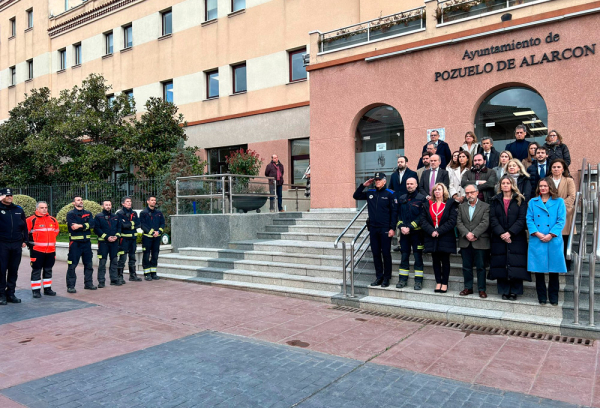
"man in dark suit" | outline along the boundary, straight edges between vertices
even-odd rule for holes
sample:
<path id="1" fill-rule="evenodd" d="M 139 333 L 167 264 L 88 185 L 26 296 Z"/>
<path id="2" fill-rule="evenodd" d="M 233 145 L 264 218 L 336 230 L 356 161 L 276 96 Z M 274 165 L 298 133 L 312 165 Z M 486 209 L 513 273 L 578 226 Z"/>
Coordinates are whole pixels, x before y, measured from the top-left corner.
<path id="1" fill-rule="evenodd" d="M 430 157 L 430 169 L 423 172 L 419 184 L 419 193 L 426 197 L 428 201 L 431 197 L 431 188 L 437 183 L 443 183 L 448 189 L 450 182 L 449 177 L 449 173 L 445 170 L 440 167 L 440 156 L 436 154 Z"/>
<path id="2" fill-rule="evenodd" d="M 428 153 L 429 153 L 431 157 L 432 155 L 437 154 L 437 147 L 436 147 L 434 142 L 428 142 L 425 146 L 426 149 L 423 154 Z M 446 168 L 447 163 L 444 157 L 445 156 L 440 156 L 440 167 L 444 169 Z M 419 161 L 418 166 L 418 170 L 426 165 L 423 161 L 423 156 Z"/>
<path id="3" fill-rule="evenodd" d="M 493 146 L 493 139 L 488 136 L 482 138 L 481 145 L 487 169 L 493 169 L 499 165 L 499 160 L 500 154 Z"/>
<path id="4" fill-rule="evenodd" d="M 479 153 L 473 156 L 473 167 L 462 175 L 461 185 L 464 189 L 469 184 L 474 184 L 479 191 L 478 197 L 480 201 L 489 202 L 495 194 L 495 189 L 497 181 L 498 181 L 496 173 L 493 169 L 488 169 L 485 165 L 483 154 Z"/>
<path id="5" fill-rule="evenodd" d="M 534 160 L 532 165 L 526 170 L 530 176 L 530 180 L 532 187 L 532 193 L 535 193 L 539 180 L 551 174 L 551 170 L 549 167 L 549 161 L 547 160 L 548 156 L 546 148 L 543 146 L 539 146 L 536 152 L 536 160 Z"/>
<path id="6" fill-rule="evenodd" d="M 400 156 L 397 161 L 398 166 L 396 170 L 392 173 L 390 181 L 389 188 L 395 192 L 395 196 L 398 197 L 406 193 L 407 195 L 406 180 L 412 177 L 417 179 L 417 173 L 407 167 L 408 159 L 406 156 Z"/>
<path id="7" fill-rule="evenodd" d="M 458 210 L 457 225 L 463 265 L 464 289 L 460 292 L 460 296 L 466 296 L 473 293 L 473 266 L 477 271 L 477 281 L 480 298 L 487 298 L 486 289 L 485 255 L 490 249 L 490 238 L 488 230 L 490 223 L 489 215 L 490 211 L 490 206 L 477 198 L 479 192 L 477 188 L 474 184 L 468 184 L 465 188 L 466 200 L 460 205 Z"/>
<path id="8" fill-rule="evenodd" d="M 528 151 L 530 142 L 524 139 L 527 137 L 527 129 L 524 125 L 520 124 L 515 127 L 515 141 L 507 145 L 505 149 L 511 153 L 514 159 L 517 159 L 521 161 L 528 157 L 529 155 Z"/>
<path id="9" fill-rule="evenodd" d="M 428 151 L 428 143 L 434 143 L 436 150 L 430 153 L 440 155 L 440 166 L 442 169 L 446 169 L 446 165 L 451 162 L 452 157 L 452 153 L 450 149 L 448 144 L 442 140 L 438 140 L 440 136 L 438 130 L 433 130 L 430 134 L 430 142 L 426 143 L 423 147 L 422 152 Z M 417 168 L 419 168 L 424 165 L 420 162 Z"/>

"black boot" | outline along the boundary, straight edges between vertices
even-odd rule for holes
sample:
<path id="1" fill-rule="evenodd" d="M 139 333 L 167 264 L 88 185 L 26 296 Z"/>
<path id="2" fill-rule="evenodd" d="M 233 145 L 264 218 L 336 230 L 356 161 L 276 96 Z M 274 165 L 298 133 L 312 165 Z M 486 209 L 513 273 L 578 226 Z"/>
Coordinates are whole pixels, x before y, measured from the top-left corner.
<path id="1" fill-rule="evenodd" d="M 0 295 L 0 305 L 7 305 L 7 302 L 6 297 L 3 293 L 3 295 Z"/>
<path id="2" fill-rule="evenodd" d="M 117 269 L 118 279 L 121 285 L 125 284 L 126 283 L 123 277 L 123 272 L 124 268 L 119 268 Z"/>
<path id="3" fill-rule="evenodd" d="M 21 303 L 21 299 L 17 298 L 14 294 L 10 295 L 9 295 L 6 297 L 8 302 L 11 303 Z"/>
<path id="4" fill-rule="evenodd" d="M 144 280 L 148 281 L 152 281 L 152 278 L 151 273 L 147 272 L 149 273 L 145 273 L 144 276 Z"/>
<path id="5" fill-rule="evenodd" d="M 161 278 L 157 276 L 156 272 L 151 272 L 151 276 L 152 280 L 158 280 Z"/>
<path id="6" fill-rule="evenodd" d="M 39 289 L 34 289 L 36 290 L 32 290 L 32 294 L 33 298 L 41 298 L 41 290 Z"/>
<path id="7" fill-rule="evenodd" d="M 101 283 L 100 281 L 97 287 L 99 288 L 103 288 L 105 287 L 105 283 L 103 280 Z"/>
<path id="8" fill-rule="evenodd" d="M 117 278 L 117 280 L 112 281 L 111 280 L 110 285 L 115 286 L 120 286 L 122 285 L 121 281 Z"/>
<path id="9" fill-rule="evenodd" d="M 51 287 L 48 287 L 44 288 L 44 295 L 49 296 L 56 296 L 56 292 L 51 289 Z"/>
<path id="10" fill-rule="evenodd" d="M 129 280 L 132 281 L 142 281 L 142 279 L 136 275 L 136 267 L 134 266 L 129 266 Z"/>

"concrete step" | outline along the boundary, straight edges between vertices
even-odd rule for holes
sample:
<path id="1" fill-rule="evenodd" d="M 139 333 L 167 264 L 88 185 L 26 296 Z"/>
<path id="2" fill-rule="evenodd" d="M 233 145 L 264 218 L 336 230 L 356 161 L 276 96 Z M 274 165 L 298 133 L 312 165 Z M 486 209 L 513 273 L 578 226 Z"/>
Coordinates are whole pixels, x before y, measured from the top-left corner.
<path id="1" fill-rule="evenodd" d="M 586 286 L 580 288 L 580 303 L 584 303 L 588 304 L 589 300 L 590 288 Z M 568 301 L 573 301 L 574 297 L 574 289 L 572 285 L 569 284 L 564 286 L 565 300 Z M 594 302 L 600 310 L 600 288 L 596 287 L 594 289 Z"/>
<path id="2" fill-rule="evenodd" d="M 274 225 L 270 226 L 267 226 L 264 232 L 273 233 L 271 232 L 280 233 L 286 232 L 319 234 L 323 233 L 328 234 L 335 234 L 340 235 L 344 230 L 345 226 L 327 226 L 309 225 L 311 226 L 303 225 Z M 354 236 L 359 232 L 362 227 L 362 226 L 351 227 L 347 233 Z"/>
<path id="3" fill-rule="evenodd" d="M 290 232 L 257 232 L 257 239 L 274 240 L 287 240 L 310 241 L 329 242 L 333 243 L 338 237 L 340 233 L 312 233 Z M 354 235 L 348 232 L 345 236 L 348 241 L 351 241 L 354 237 Z"/>
<path id="4" fill-rule="evenodd" d="M 318 226 L 329 226 L 345 228 L 349 224 L 350 220 L 328 219 L 313 219 L 302 218 L 298 219 L 274 219 L 272 224 L 277 226 L 288 225 L 295 225 Z M 362 227 L 365 223 L 366 217 L 361 217 L 356 221 L 354 225 Z"/>
<path id="5" fill-rule="evenodd" d="M 588 302 L 580 302 L 579 309 L 579 315 L 580 323 L 585 324 L 589 322 L 590 311 Z M 573 321 L 574 313 L 574 306 L 572 301 L 565 301 L 562 306 L 563 308 L 563 316 L 566 321 L 570 323 Z M 600 324 L 600 307 L 597 305 L 595 305 L 594 310 L 594 316 L 596 324 Z"/>

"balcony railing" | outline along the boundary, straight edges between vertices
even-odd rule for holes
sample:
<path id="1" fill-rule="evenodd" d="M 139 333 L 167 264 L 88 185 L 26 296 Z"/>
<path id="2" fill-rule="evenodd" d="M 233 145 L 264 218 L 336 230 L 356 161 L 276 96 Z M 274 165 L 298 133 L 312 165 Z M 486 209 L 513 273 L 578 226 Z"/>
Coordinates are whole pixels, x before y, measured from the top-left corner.
<path id="1" fill-rule="evenodd" d="M 530 3 L 538 3 L 547 0 L 438 0 L 437 21 L 441 24 L 476 17 L 506 9 Z"/>
<path id="2" fill-rule="evenodd" d="M 423 30 L 426 26 L 426 16 L 425 7 L 420 7 L 383 17 L 327 32 L 320 35 L 320 52 L 324 52 L 363 44 L 386 38 L 403 35 Z"/>

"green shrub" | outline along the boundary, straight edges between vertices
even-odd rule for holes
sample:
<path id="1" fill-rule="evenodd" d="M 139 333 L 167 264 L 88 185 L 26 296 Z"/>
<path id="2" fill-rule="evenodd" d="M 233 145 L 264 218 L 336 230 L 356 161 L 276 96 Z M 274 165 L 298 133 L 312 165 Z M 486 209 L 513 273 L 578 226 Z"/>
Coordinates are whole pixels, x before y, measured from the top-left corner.
<path id="1" fill-rule="evenodd" d="M 102 206 L 94 201 L 84 200 L 83 203 L 84 208 L 92 213 L 92 217 L 101 212 L 102 210 Z M 63 207 L 58 213 L 56 218 L 60 224 L 66 224 L 66 216 L 68 212 L 74 209 L 73 202 Z"/>
<path id="2" fill-rule="evenodd" d="M 66 224 L 59 224 L 60 233 L 63 233 L 68 234 L 68 225 Z"/>
<path id="3" fill-rule="evenodd" d="M 37 203 L 35 199 L 29 196 L 25 195 L 13 195 L 13 204 L 20 206 L 24 211 L 27 218 L 35 213 Z"/>

